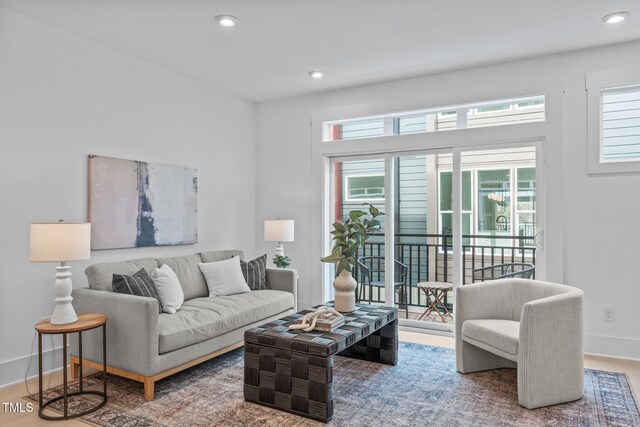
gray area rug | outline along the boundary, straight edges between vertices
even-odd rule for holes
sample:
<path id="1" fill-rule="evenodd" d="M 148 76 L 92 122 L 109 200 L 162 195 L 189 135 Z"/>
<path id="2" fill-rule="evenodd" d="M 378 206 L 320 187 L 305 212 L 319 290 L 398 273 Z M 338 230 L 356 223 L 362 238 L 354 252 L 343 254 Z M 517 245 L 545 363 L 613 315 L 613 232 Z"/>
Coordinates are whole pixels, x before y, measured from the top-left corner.
<path id="1" fill-rule="evenodd" d="M 335 357 L 334 385 L 335 409 L 331 426 L 610 426 L 640 426 L 640 414 L 625 374 L 585 369 L 585 397 L 579 401 L 528 411 L 517 404 L 516 370 L 506 369 L 463 375 L 456 372 L 454 350 L 401 342 L 399 363 L 396 367 L 341 357 Z M 245 402 L 243 398 L 243 352 L 239 349 L 155 383 L 157 396 L 153 402 L 145 402 L 142 384 L 110 375 L 108 386 L 109 403 L 98 411 L 81 418 L 87 423 L 100 426 L 157 426 L 176 427 L 205 426 L 320 426 L 324 424 L 280 411 Z M 71 405 L 74 411 L 81 410 L 87 402 L 73 399 Z M 86 379 L 88 383 L 100 387 L 100 376 L 96 374 Z M 60 386 L 46 392 L 45 398 L 50 398 L 60 392 Z M 69 388 L 77 390 L 77 380 Z M 61 410 L 61 403 L 53 408 Z"/>

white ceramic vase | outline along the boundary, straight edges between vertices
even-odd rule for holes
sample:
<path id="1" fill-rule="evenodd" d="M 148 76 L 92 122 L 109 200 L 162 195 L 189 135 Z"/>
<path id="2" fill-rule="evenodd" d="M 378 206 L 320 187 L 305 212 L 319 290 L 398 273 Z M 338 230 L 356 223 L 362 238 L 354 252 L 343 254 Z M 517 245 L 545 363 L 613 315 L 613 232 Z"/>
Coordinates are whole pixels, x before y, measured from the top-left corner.
<path id="1" fill-rule="evenodd" d="M 351 270 L 343 270 L 336 278 L 333 282 L 333 285 L 335 289 L 335 309 L 340 312 L 351 312 L 356 310 L 355 299 L 355 290 L 357 286 L 357 282 L 352 276 Z"/>

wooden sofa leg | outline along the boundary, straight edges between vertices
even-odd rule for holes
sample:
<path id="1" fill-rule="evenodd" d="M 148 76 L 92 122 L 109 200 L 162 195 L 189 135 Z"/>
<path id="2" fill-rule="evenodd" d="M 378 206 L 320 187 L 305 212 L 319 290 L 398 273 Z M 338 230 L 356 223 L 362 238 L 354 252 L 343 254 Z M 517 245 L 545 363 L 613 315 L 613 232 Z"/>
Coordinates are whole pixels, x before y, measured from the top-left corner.
<path id="1" fill-rule="evenodd" d="M 79 365 L 78 360 L 75 356 L 71 356 L 71 378 L 76 380 L 79 376 Z"/>
<path id="2" fill-rule="evenodd" d="M 154 390 L 155 382 L 153 378 L 151 377 L 144 377 L 144 384 L 145 400 L 148 401 L 152 401 L 154 398 Z"/>

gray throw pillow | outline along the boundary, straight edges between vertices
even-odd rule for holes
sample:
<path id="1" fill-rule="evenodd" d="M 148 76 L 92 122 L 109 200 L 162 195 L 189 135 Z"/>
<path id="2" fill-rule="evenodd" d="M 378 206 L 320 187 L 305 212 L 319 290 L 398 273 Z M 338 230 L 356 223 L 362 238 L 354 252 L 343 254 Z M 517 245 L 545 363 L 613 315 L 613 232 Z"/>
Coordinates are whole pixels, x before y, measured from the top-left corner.
<path id="1" fill-rule="evenodd" d="M 272 289 L 266 282 L 266 272 L 267 254 L 264 255 L 248 262 L 240 260 L 241 269 L 244 277 L 248 285 L 251 290 L 255 290 Z"/>
<path id="2" fill-rule="evenodd" d="M 158 298 L 157 292 L 155 287 L 153 281 L 144 268 L 132 275 L 113 274 L 112 285 L 114 292 L 139 296 L 155 298 L 158 302 L 159 308 L 159 313 L 163 313 L 162 305 Z"/>

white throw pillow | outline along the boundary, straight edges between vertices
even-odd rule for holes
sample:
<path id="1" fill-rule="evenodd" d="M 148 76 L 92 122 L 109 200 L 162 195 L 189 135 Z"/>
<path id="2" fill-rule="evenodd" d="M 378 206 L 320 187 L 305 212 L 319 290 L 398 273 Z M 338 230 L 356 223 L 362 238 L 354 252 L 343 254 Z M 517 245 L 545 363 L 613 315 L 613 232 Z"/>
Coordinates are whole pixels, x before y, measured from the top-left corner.
<path id="1" fill-rule="evenodd" d="M 210 294 L 209 297 L 214 297 L 231 295 L 249 292 L 251 291 L 244 278 L 240 265 L 240 259 L 237 255 L 229 259 L 221 261 L 206 263 L 198 263 L 199 267 L 205 277 Z"/>
<path id="2" fill-rule="evenodd" d="M 152 271 L 151 276 L 157 292 L 158 298 L 165 313 L 174 314 L 180 309 L 184 301 L 184 294 L 178 278 L 175 272 L 167 265 L 163 264 L 160 268 L 156 268 Z"/>

